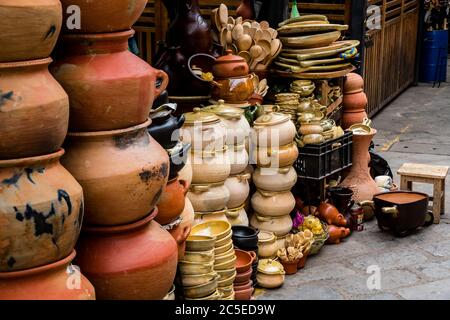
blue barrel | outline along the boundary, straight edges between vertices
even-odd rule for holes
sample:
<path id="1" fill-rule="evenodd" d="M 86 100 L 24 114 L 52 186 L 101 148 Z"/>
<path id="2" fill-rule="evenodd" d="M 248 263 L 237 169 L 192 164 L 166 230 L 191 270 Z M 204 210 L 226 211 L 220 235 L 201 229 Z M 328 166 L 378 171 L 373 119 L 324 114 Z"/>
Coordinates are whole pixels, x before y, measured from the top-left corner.
<path id="1" fill-rule="evenodd" d="M 438 81 L 445 82 L 447 77 L 447 69 L 448 39 L 448 30 L 436 30 L 438 31 L 425 32 L 424 36 L 424 40 L 422 48 L 422 55 L 420 75 L 420 82 L 429 82 Z"/>

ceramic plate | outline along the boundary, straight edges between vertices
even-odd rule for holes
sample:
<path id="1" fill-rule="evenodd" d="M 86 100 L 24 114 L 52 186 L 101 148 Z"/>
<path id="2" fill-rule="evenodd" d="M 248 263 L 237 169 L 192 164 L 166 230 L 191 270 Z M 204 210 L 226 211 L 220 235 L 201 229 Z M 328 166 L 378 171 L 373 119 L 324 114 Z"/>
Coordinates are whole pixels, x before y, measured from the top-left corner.
<path id="1" fill-rule="evenodd" d="M 355 40 L 347 40 L 343 41 L 337 41 L 328 45 L 327 45 L 320 47 L 315 48 L 301 49 L 283 48 L 283 54 L 287 53 L 300 54 L 304 54 L 319 53 L 321 52 L 347 48 L 346 50 L 350 49 L 359 45 L 359 41 Z"/>
<path id="2" fill-rule="evenodd" d="M 341 35 L 341 31 L 334 31 L 320 34 L 296 37 L 280 37 L 280 39 L 285 46 L 295 48 L 315 48 L 327 46 L 339 39 Z"/>
<path id="3" fill-rule="evenodd" d="M 354 66 L 350 66 L 349 68 L 341 70 L 329 72 L 313 72 L 295 73 L 287 71 L 274 70 L 273 72 L 279 76 L 283 77 L 301 79 L 331 79 L 340 77 L 344 76 L 353 71 L 356 69 Z"/>
<path id="4" fill-rule="evenodd" d="M 339 31 L 343 31 L 348 30 L 348 25 L 330 24 L 304 24 L 300 25 L 292 24 L 293 25 L 288 25 L 281 28 L 277 30 L 280 36 L 286 35 L 299 34 L 313 32 L 319 32 L 332 31 L 334 30 Z"/>
<path id="5" fill-rule="evenodd" d="M 280 25 L 277 26 L 281 27 L 285 25 L 286 25 L 298 22 L 313 21 L 328 21 L 328 19 L 326 16 L 322 15 L 315 14 L 312 14 L 308 15 L 302 15 L 302 16 L 289 19 L 286 20 L 278 24 Z"/>

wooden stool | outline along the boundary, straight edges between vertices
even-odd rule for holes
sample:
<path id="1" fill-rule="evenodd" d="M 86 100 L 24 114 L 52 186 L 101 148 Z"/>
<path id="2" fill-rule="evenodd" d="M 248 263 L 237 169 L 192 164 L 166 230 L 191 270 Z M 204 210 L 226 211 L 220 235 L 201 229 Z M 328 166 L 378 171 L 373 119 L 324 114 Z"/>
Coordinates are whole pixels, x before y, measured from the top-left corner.
<path id="1" fill-rule="evenodd" d="M 400 190 L 407 190 L 412 191 L 412 186 L 413 182 L 433 184 L 433 197 L 429 197 L 433 202 L 433 209 L 434 223 L 440 223 L 440 215 L 445 213 L 445 182 L 446 176 L 449 170 L 449 166 L 438 166 L 422 164 L 406 163 L 401 166 L 397 173 L 400 175 L 401 181 L 400 186 Z"/>

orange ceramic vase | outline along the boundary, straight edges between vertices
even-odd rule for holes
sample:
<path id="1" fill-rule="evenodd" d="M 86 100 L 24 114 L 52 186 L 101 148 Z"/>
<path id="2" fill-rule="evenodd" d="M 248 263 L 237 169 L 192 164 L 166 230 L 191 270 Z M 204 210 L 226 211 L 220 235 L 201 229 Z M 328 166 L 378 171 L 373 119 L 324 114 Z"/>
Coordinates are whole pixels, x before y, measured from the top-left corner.
<path id="1" fill-rule="evenodd" d="M 69 125 L 71 131 L 99 131 L 121 129 L 140 124 L 146 121 L 154 100 L 167 87 L 168 77 L 163 71 L 155 69 L 128 50 L 128 38 L 132 36 L 135 31 L 130 30 L 123 32 L 91 35 L 85 34 L 67 35 L 62 38 L 62 48 L 64 56 L 51 66 L 51 71 L 67 92 L 70 100 L 70 121 Z M 157 89 L 156 84 L 158 79 L 162 79 L 162 83 Z"/>
<path id="2" fill-rule="evenodd" d="M 178 177 L 168 182 L 163 192 L 162 193 L 158 203 L 158 208 L 159 212 L 155 220 L 159 223 L 163 225 L 171 223 L 181 215 L 184 209 L 185 205 L 185 197 L 189 189 L 189 183 L 185 180 L 180 180 Z"/>
<path id="3" fill-rule="evenodd" d="M 353 154 L 352 158 L 353 164 L 348 175 L 341 184 L 340 186 L 350 188 L 354 192 L 353 199 L 356 203 L 367 200 L 372 200 L 373 196 L 379 192 L 377 185 L 370 175 L 370 170 L 368 166 L 370 159 L 370 155 L 368 151 L 371 142 L 377 131 L 373 128 L 370 134 L 353 134 Z"/>
<path id="4" fill-rule="evenodd" d="M 69 102 L 68 97 L 64 90 L 48 71 L 48 66 L 52 60 L 49 58 L 45 59 L 7 63 L 0 63 L 0 159 L 13 159 L 37 156 L 54 152 L 60 148 L 67 133 L 69 117 Z M 0 44 L 0 50 L 7 45 Z"/>
<path id="5" fill-rule="evenodd" d="M 0 62 L 20 61 L 47 58 L 52 51 L 56 43 L 61 29 L 62 19 L 62 10 L 60 0 L 2 0 L 0 3 L 0 35 Z"/>
<path id="6" fill-rule="evenodd" d="M 60 163 L 59 159 L 65 153 L 62 149 L 55 153 L 39 157 L 0 161 L 0 272 L 14 271 L 37 267 L 52 263 L 68 256 L 73 249 L 78 238 L 83 218 L 83 193 L 80 185 Z"/>
<path id="7" fill-rule="evenodd" d="M 99 132 L 69 133 L 66 142 L 68 152 L 62 159 L 63 165 L 72 173 L 82 186 L 85 194 L 85 222 L 90 225 L 120 225 L 134 222 L 148 215 L 154 209 L 167 182 L 169 171 L 169 160 L 167 152 L 148 134 L 147 127 L 151 122 L 148 121 L 140 125 L 121 130 Z"/>
<path id="8" fill-rule="evenodd" d="M 368 103 L 367 97 L 364 91 L 364 82 L 363 78 L 359 75 L 355 73 L 350 73 L 346 78 L 344 85 L 343 107 L 342 125 L 343 129 L 347 129 L 354 124 L 358 123 L 362 123 L 364 119 L 368 117 L 365 109 Z"/>
<path id="9" fill-rule="evenodd" d="M 170 234 L 156 222 L 152 221 L 157 211 L 139 221 L 132 224 L 113 227 L 87 227 L 83 229 L 80 239 L 77 245 L 79 253 L 76 260 L 84 274 L 95 285 L 97 298 L 103 300 L 156 300 L 161 299 L 169 292 L 176 274 L 178 250 L 177 244 Z"/>
<path id="10" fill-rule="evenodd" d="M 74 249 L 68 256 L 54 263 L 26 270 L 0 273 L 0 300 L 95 300 L 95 291 L 92 285 L 80 271 L 78 267 L 71 264 L 76 254 Z"/>
<path id="11" fill-rule="evenodd" d="M 138 19 L 142 13 L 147 3 L 147 0 L 68 0 L 61 0 L 63 7 L 63 11 L 65 14 L 65 21 L 70 20 L 74 12 L 66 9 L 71 5 L 75 5 L 80 8 L 81 16 L 81 29 L 68 29 L 66 24 L 64 24 L 65 32 L 84 33 L 101 33 L 121 31 L 129 29 Z"/>

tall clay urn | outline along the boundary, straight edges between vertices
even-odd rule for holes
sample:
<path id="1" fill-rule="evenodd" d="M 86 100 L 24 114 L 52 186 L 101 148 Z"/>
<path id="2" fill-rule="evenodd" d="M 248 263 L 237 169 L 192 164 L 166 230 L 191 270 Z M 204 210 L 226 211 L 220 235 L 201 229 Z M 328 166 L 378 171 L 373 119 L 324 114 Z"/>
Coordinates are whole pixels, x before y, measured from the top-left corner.
<path id="1" fill-rule="evenodd" d="M 62 149 L 55 153 L 37 157 L 12 160 L 0 160 L 0 273 L 33 268 L 53 263 L 66 257 L 71 253 L 78 238 L 83 218 L 83 192 L 80 185 L 60 163 L 60 157 L 65 153 Z"/>
<path id="2" fill-rule="evenodd" d="M 156 209 L 152 214 L 132 224 L 110 227 L 88 227 L 84 228 L 77 246 L 78 255 L 76 261 L 85 275 L 95 285 L 97 298 L 103 300 L 117 299 L 122 300 L 160 300 L 169 292 L 176 274 L 178 251 L 177 244 L 170 234 L 156 222 L 152 220 L 157 213 Z"/>
<path id="3" fill-rule="evenodd" d="M 167 153 L 147 132 L 150 120 L 140 125 L 120 130 L 97 132 L 69 133 L 66 141 L 67 153 L 61 162 L 70 171 L 83 187 L 85 198 L 85 222 L 90 225 L 118 225 L 131 223 L 143 218 L 152 212 L 156 205 L 167 182 L 169 173 L 169 159 Z"/>
<path id="4" fill-rule="evenodd" d="M 63 36 L 62 43 L 63 57 L 59 58 L 51 67 L 51 72 L 68 93 L 70 102 L 70 119 L 69 126 L 71 131 L 100 131 L 122 129 L 140 124 L 146 121 L 154 101 L 168 85 L 168 77 L 165 72 L 155 69 L 128 50 L 128 38 L 132 36 L 135 31 L 129 30 L 121 32 L 105 34 L 80 34 Z M 162 84 L 157 88 L 157 81 L 162 79 Z"/>
<path id="5" fill-rule="evenodd" d="M 368 102 L 366 94 L 364 92 L 364 80 L 359 74 L 351 73 L 347 75 L 344 85 L 343 109 L 342 124 L 343 129 L 347 129 L 354 124 L 362 123 L 364 119 L 368 117 L 365 109 Z"/>
<path id="6" fill-rule="evenodd" d="M 367 200 L 372 200 L 373 196 L 379 192 L 377 185 L 370 175 L 370 170 L 368 166 L 370 159 L 370 155 L 368 151 L 371 142 L 377 131 L 372 128 L 370 134 L 361 134 L 354 132 L 353 137 L 353 164 L 348 175 L 340 186 L 349 188 L 353 190 L 353 200 L 356 202 L 361 202 Z"/>

